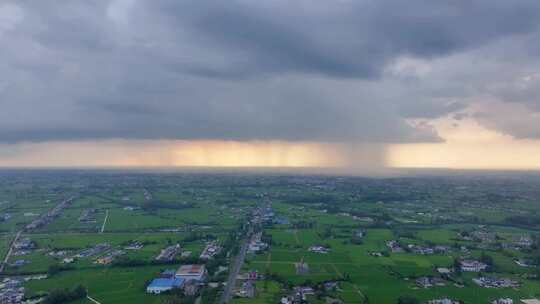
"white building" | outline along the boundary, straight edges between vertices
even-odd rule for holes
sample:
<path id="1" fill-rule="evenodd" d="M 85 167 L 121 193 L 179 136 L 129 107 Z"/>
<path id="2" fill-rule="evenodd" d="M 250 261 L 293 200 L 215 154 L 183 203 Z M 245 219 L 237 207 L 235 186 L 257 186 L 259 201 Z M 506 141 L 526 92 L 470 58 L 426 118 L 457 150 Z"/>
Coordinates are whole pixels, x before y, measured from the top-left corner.
<path id="1" fill-rule="evenodd" d="M 211 244 L 207 244 L 207 245 L 203 251 L 200 256 L 201 259 L 210 259 L 214 257 L 215 255 L 221 251 L 221 247 L 213 243 L 209 243 Z"/>
<path id="2" fill-rule="evenodd" d="M 478 261 L 472 260 L 464 260 L 460 262 L 460 267 L 462 271 L 469 272 L 478 272 L 486 270 L 488 266 L 487 264 Z"/>
<path id="3" fill-rule="evenodd" d="M 436 299 L 428 301 L 428 304 L 460 304 L 458 303 L 460 302 L 456 301 L 446 298 L 442 299 Z"/>
<path id="4" fill-rule="evenodd" d="M 186 282 L 191 281 L 203 281 L 207 273 L 207 270 L 206 270 L 204 265 L 182 265 L 176 272 L 175 277 L 184 279 Z"/>

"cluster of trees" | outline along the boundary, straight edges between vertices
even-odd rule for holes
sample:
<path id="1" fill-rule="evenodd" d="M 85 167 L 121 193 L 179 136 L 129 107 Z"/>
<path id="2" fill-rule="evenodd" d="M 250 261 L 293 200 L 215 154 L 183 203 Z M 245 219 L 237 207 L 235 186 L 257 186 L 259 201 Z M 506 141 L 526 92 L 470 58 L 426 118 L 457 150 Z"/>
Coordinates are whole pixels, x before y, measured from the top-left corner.
<path id="1" fill-rule="evenodd" d="M 273 243 L 273 239 L 271 234 L 267 233 L 264 230 L 261 236 L 261 241 L 266 243 L 270 245 L 274 244 Z"/>
<path id="2" fill-rule="evenodd" d="M 482 252 L 480 257 L 480 261 L 485 264 L 489 266 L 489 267 L 493 267 L 494 265 L 493 257 L 489 255 L 484 252 Z"/>
<path id="3" fill-rule="evenodd" d="M 47 274 L 50 276 L 54 275 L 63 271 L 71 270 L 75 268 L 74 267 L 66 265 L 52 264 L 54 265 L 50 265 L 48 268 Z"/>
<path id="4" fill-rule="evenodd" d="M 134 267 L 145 266 L 154 263 L 159 264 L 157 263 L 161 263 L 157 261 L 148 261 L 140 259 L 132 258 L 123 256 L 118 258 L 113 261 L 112 265 L 115 267 Z"/>
<path id="5" fill-rule="evenodd" d="M 205 234 L 200 232 L 192 231 L 184 238 L 183 242 L 192 242 L 204 239 L 207 240 L 211 240 L 216 239 L 216 236 L 211 234 Z M 173 243 L 171 242 L 170 242 L 171 244 Z"/>
<path id="6" fill-rule="evenodd" d="M 358 236 L 354 234 L 351 238 L 351 244 L 360 245 L 364 244 L 363 243 L 363 238 Z"/>
<path id="7" fill-rule="evenodd" d="M 395 238 L 402 238 L 415 239 L 417 238 L 416 233 L 416 232 L 409 229 L 405 229 L 404 227 L 399 227 L 399 229 L 396 229 L 398 228 L 392 230 L 393 234 L 397 237 Z"/>
<path id="8" fill-rule="evenodd" d="M 419 299 L 413 296 L 409 295 L 403 295 L 399 297 L 397 301 L 397 304 L 419 304 L 421 303 Z"/>
<path id="9" fill-rule="evenodd" d="M 161 302 L 164 304 L 194 304 L 196 300 L 196 296 L 189 296 L 185 295 L 182 289 L 176 288 L 167 292 L 168 296 Z"/>
<path id="10" fill-rule="evenodd" d="M 332 238 L 334 237 L 334 233 L 332 228 L 329 226 L 325 226 L 321 232 L 319 233 L 319 237 L 322 239 L 327 239 Z"/>
<path id="11" fill-rule="evenodd" d="M 85 298 L 87 295 L 87 290 L 83 285 L 79 285 L 72 290 L 64 289 L 57 289 L 50 292 L 43 302 L 45 304 L 59 304 L 77 300 Z"/>
<path id="12" fill-rule="evenodd" d="M 511 216 L 506 218 L 505 221 L 509 224 L 517 226 L 524 226 L 529 227 L 540 226 L 540 216 L 534 215 L 514 215 L 516 216 Z"/>

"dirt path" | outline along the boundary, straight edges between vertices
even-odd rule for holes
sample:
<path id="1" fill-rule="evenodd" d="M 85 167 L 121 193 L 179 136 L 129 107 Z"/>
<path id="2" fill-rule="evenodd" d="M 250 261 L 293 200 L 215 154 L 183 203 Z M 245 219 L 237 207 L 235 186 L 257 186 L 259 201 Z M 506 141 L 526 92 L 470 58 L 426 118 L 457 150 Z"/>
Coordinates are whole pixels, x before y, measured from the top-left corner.
<path id="1" fill-rule="evenodd" d="M 268 256 L 266 262 L 266 268 L 269 269 L 271 261 L 271 254 L 269 251 Z"/>
<path id="2" fill-rule="evenodd" d="M 362 293 L 356 284 L 351 285 L 353 286 L 353 287 L 356 291 L 362 298 L 364 300 L 366 300 L 366 296 Z"/>
<path id="3" fill-rule="evenodd" d="M 109 210 L 106 210 L 106 213 L 103 224 L 101 228 L 100 233 L 103 233 L 105 229 L 106 225 L 109 215 Z"/>
<path id="4" fill-rule="evenodd" d="M 94 299 L 88 295 L 87 294 L 87 299 L 96 304 L 102 304 L 100 302 Z"/>
<path id="5" fill-rule="evenodd" d="M 336 273 L 337 275 L 338 273 L 339 277 L 343 278 L 343 274 L 339 271 L 335 265 L 336 264 L 331 263 L 333 264 L 330 264 Z"/>

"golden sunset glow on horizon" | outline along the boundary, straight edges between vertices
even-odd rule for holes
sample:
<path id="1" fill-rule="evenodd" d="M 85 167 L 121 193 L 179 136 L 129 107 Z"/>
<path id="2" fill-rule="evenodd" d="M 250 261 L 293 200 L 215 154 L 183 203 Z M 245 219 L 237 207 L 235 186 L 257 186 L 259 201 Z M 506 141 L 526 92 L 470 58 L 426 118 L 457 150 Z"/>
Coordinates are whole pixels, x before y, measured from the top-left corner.
<path id="1" fill-rule="evenodd" d="M 447 119 L 440 119 L 433 122 L 439 133 L 446 141 L 441 143 L 398 144 L 388 146 L 388 166 L 395 167 L 436 168 L 469 169 L 540 169 L 540 140 L 528 140 L 516 139 L 510 136 L 486 129 L 472 120 L 465 120 L 455 127 L 454 122 Z"/>
<path id="2" fill-rule="evenodd" d="M 364 145 L 353 149 L 334 143 L 272 141 L 251 141 L 247 142 L 233 141 L 125 140 L 31 143 L 11 145 L 3 145 L 0 157 L 0 166 L 16 167 L 81 166 L 134 166 L 141 167 L 161 166 L 180 167 L 184 166 L 205 167 L 297 167 L 368 168 L 368 167 L 482 169 L 540 169 L 540 141 L 528 140 L 518 140 L 486 129 L 473 122 L 464 122 L 458 127 L 453 127 L 449 121 L 441 120 L 437 122 L 437 128 L 446 141 L 441 143 L 430 143 L 378 145 L 376 149 L 368 148 Z"/>
<path id="3" fill-rule="evenodd" d="M 0 157 L 0 166 L 193 166 L 216 167 L 330 167 L 343 165 L 343 156 L 339 148 L 330 144 L 312 142 L 254 141 L 247 142 L 214 140 L 208 141 L 145 140 L 108 140 L 102 141 L 31 143 L 20 144 L 2 149 L 4 150 L 13 149 L 14 152 Z"/>
<path id="4" fill-rule="evenodd" d="M 0 166 L 16 167 L 81 166 L 125 166 L 150 167 L 154 166 L 177 167 L 187 166 L 202 167 L 308 167 L 346 168 L 356 172 L 366 168 L 441 168 L 464 169 L 540 169 L 540 140 L 520 140 L 486 129 L 472 120 L 461 121 L 458 127 L 451 119 L 439 119 L 432 122 L 446 142 L 430 143 L 375 145 L 360 144 L 356 146 L 336 143 L 273 141 L 175 140 L 108 140 L 86 141 L 59 141 L 55 142 L 6 144 L 2 145 L 0 156 Z"/>

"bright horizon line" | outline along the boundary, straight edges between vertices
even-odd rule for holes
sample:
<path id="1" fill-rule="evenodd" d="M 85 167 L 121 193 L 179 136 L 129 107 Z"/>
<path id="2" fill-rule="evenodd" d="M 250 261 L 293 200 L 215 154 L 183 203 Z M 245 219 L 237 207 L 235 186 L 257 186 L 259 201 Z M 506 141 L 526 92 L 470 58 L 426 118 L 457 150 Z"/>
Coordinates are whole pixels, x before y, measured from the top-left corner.
<path id="1" fill-rule="evenodd" d="M 0 165 L 0 170 L 7 169 L 98 169 L 186 169 L 277 169 L 275 170 L 284 169 L 319 170 L 324 170 L 347 171 L 348 168 L 344 167 L 318 166 L 284 166 L 262 165 L 258 166 L 240 165 L 236 166 L 228 165 L 209 165 L 205 166 L 201 165 L 123 165 L 118 165 L 34 165 L 30 166 L 12 165 Z M 354 171 L 373 171 L 396 170 L 400 171 L 413 170 L 434 170 L 457 171 L 491 171 L 508 172 L 517 171 L 540 172 L 540 166 L 534 167 L 462 167 L 430 167 L 426 166 L 410 167 L 387 166 L 376 168 L 361 168 Z"/>

